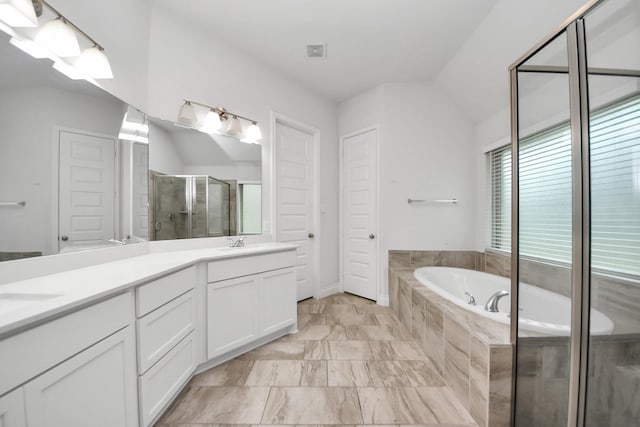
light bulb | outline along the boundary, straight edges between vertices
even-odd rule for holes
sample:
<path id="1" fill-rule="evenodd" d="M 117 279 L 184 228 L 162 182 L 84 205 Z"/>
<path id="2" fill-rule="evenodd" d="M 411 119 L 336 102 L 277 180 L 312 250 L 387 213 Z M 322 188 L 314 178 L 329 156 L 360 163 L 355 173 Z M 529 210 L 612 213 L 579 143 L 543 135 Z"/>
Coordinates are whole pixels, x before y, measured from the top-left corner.
<path id="1" fill-rule="evenodd" d="M 193 127 L 197 123 L 197 119 L 194 108 L 189 101 L 185 101 L 185 103 L 181 107 L 178 114 L 177 121 L 178 123 L 186 126 Z"/>
<path id="2" fill-rule="evenodd" d="M 113 79 L 113 73 L 108 58 L 101 49 L 94 45 L 93 47 L 85 49 L 75 63 L 75 66 L 84 73 L 96 79 Z"/>
<path id="3" fill-rule="evenodd" d="M 200 130 L 205 133 L 211 134 L 217 131 L 222 127 L 222 123 L 218 114 L 214 109 L 210 109 L 205 118 L 203 125 Z"/>
<path id="4" fill-rule="evenodd" d="M 261 131 L 257 124 L 257 122 L 252 122 L 252 123 L 247 129 L 245 133 L 245 138 L 250 141 L 256 143 L 263 138 L 262 137 Z"/>
<path id="5" fill-rule="evenodd" d="M 34 8 L 31 0 L 0 0 L 0 21 L 2 21 L 11 27 L 23 27 L 34 28 L 38 26 L 38 22 Z"/>
<path id="6" fill-rule="evenodd" d="M 35 37 L 35 41 L 51 51 L 60 57 L 71 57 L 80 55 L 80 49 L 74 29 L 63 21 L 60 17 L 48 22 L 43 26 Z"/>

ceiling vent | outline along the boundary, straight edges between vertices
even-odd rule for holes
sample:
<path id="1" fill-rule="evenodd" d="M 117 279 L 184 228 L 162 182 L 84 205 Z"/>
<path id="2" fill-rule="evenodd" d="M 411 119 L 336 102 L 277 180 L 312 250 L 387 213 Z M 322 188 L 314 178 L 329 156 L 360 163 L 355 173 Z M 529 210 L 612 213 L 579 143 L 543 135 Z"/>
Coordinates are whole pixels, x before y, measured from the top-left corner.
<path id="1" fill-rule="evenodd" d="M 322 59 L 326 58 L 326 44 L 306 44 L 306 57 L 310 59 Z"/>

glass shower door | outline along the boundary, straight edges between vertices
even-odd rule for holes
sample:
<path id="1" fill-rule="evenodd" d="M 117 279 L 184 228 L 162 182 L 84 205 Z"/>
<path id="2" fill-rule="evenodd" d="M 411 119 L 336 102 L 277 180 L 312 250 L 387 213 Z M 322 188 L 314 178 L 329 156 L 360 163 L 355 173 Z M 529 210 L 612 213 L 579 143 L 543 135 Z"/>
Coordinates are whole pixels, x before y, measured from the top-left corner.
<path id="1" fill-rule="evenodd" d="M 566 426 L 568 410 L 571 319 L 572 301 L 573 208 L 572 189 L 573 182 L 571 113 L 568 69 L 567 34 L 563 32 L 516 69 L 517 89 L 517 160 L 516 164 L 518 221 L 514 252 L 517 256 L 517 311 L 517 337 L 515 425 L 519 427 L 555 427 Z"/>
<path id="2" fill-rule="evenodd" d="M 590 322 L 585 426 L 594 427 L 604 426 L 621 427 L 640 426 L 640 53 L 640 3 L 636 0 L 606 1 L 585 17 L 587 56 L 590 72 L 588 77 L 589 93 L 591 211 Z"/>
<path id="3" fill-rule="evenodd" d="M 181 239 L 190 237 L 189 222 L 189 204 L 187 186 L 188 182 L 186 178 L 177 176 L 154 175 L 154 193 L 155 197 L 154 206 L 154 216 L 155 240 Z"/>

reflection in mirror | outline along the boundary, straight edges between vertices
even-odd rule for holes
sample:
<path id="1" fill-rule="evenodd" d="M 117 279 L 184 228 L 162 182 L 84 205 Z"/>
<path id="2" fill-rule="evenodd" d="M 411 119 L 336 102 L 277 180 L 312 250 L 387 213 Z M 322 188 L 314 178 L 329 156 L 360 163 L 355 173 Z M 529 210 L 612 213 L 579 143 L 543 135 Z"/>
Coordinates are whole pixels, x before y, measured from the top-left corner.
<path id="1" fill-rule="evenodd" d="M 167 121 L 151 118 L 149 125 L 149 170 L 150 192 L 149 227 L 151 240 L 162 240 L 204 237 L 214 237 L 244 234 L 261 234 L 262 217 L 261 212 L 261 145 L 242 143 L 238 138 L 221 135 L 204 133 L 191 128 L 186 128 Z"/>
<path id="2" fill-rule="evenodd" d="M 85 81 L 70 79 L 54 70 L 50 59 L 34 59 L 9 43 L 8 36 L 0 32 L 0 96 L 3 102 L 0 112 L 0 244 L 0 261 L 132 243 L 148 239 L 148 147 L 145 131 L 148 127 L 145 116 L 99 88 Z"/>

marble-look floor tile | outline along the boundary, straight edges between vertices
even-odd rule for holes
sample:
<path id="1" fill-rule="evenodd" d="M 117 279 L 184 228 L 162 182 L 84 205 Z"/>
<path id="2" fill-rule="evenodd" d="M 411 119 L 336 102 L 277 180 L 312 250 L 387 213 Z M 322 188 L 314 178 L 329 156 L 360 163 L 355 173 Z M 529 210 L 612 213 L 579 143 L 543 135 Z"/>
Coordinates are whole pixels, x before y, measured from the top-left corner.
<path id="1" fill-rule="evenodd" d="M 355 311 L 359 314 L 389 314 L 392 312 L 390 308 L 386 306 L 383 306 L 375 304 L 369 305 L 355 305 Z"/>
<path id="2" fill-rule="evenodd" d="M 260 422 L 269 394 L 269 387 L 193 387 L 181 402 L 162 420 L 166 423 L 203 423 L 256 424 Z"/>
<path id="3" fill-rule="evenodd" d="M 310 386 L 319 387 L 326 387 L 328 384 L 328 375 L 327 360 L 305 360 L 302 366 L 302 370 L 300 382 L 299 386 L 312 387 Z"/>
<path id="4" fill-rule="evenodd" d="M 300 384 L 303 364 L 302 360 L 259 360 L 254 362 L 253 367 L 247 378 L 245 385 L 248 386 L 296 386 Z"/>
<path id="5" fill-rule="evenodd" d="M 416 344 L 410 341 L 371 341 L 370 343 L 375 359 L 380 360 L 426 360 L 426 357 Z"/>
<path id="6" fill-rule="evenodd" d="M 331 359 L 331 352 L 330 347 L 328 341 L 306 341 L 304 359 L 309 360 L 324 360 Z"/>
<path id="7" fill-rule="evenodd" d="M 365 424 L 436 424 L 440 423 L 459 424 L 473 424 L 474 422 L 466 412 L 457 402 L 452 394 L 444 387 L 414 387 L 412 388 L 358 388 L 358 393 L 362 410 L 363 420 Z"/>
<path id="8" fill-rule="evenodd" d="M 328 385 L 331 387 L 348 386 L 371 387 L 369 386 L 390 387 L 398 387 L 411 386 L 409 379 L 399 362 L 395 361 L 364 361 L 356 360 L 352 361 L 334 360 L 328 361 Z"/>
<path id="9" fill-rule="evenodd" d="M 347 338 L 345 330 L 345 327 L 337 325 L 311 325 L 301 330 L 297 333 L 290 336 L 290 340 L 305 341 L 332 340 L 346 340 Z"/>
<path id="10" fill-rule="evenodd" d="M 223 364 L 210 369 L 194 377 L 192 384 L 196 386 L 243 386 L 253 366 L 254 362 L 249 360 L 242 360 L 234 359 Z"/>
<path id="11" fill-rule="evenodd" d="M 325 298 L 319 301 L 326 301 L 331 304 L 343 304 L 366 305 L 375 305 L 375 301 L 371 300 L 351 294 L 347 293 L 338 293 Z"/>
<path id="12" fill-rule="evenodd" d="M 390 312 L 388 313 L 376 313 L 375 315 L 377 320 L 380 325 L 399 327 L 402 323 Z"/>
<path id="13" fill-rule="evenodd" d="M 424 360 L 404 360 L 398 362 L 407 374 L 410 382 L 412 386 L 417 386 L 444 387 L 446 384 L 441 376 L 431 362 Z"/>
<path id="14" fill-rule="evenodd" d="M 299 304 L 297 308 L 298 314 L 324 314 L 324 312 L 326 308 L 326 304 L 310 303 L 306 304 Z"/>
<path id="15" fill-rule="evenodd" d="M 376 341 L 380 340 L 384 341 L 399 340 L 410 340 L 411 338 L 403 328 L 391 326 L 376 326 L 372 325 L 364 326 L 354 326 L 345 326 L 347 338 L 351 340 L 363 340 Z"/>
<path id="16" fill-rule="evenodd" d="M 305 345 L 304 341 L 291 340 L 289 337 L 284 337 L 287 339 L 283 339 L 267 344 L 238 357 L 237 359 L 246 360 L 300 360 L 304 358 L 305 350 Z"/>
<path id="17" fill-rule="evenodd" d="M 325 307 L 324 314 L 339 315 L 359 314 L 355 311 L 355 306 L 352 304 L 330 304 Z"/>
<path id="18" fill-rule="evenodd" d="M 289 388 L 273 387 L 271 391 L 262 416 L 262 424 L 362 424 L 362 418 L 356 389 L 347 387 L 335 387 L 331 388 L 319 387 L 307 387 Z"/>
<path id="19" fill-rule="evenodd" d="M 326 320 L 326 316 L 323 314 L 298 314 L 298 326 L 299 330 L 305 329 L 309 326 L 318 325 L 325 325 L 327 324 Z"/>
<path id="20" fill-rule="evenodd" d="M 330 341 L 329 344 L 331 359 L 338 360 L 372 360 L 373 357 L 372 351 L 368 341 Z"/>
<path id="21" fill-rule="evenodd" d="M 331 315 L 326 315 L 326 325 L 340 325 L 344 326 L 365 325 L 379 325 L 377 318 L 372 314 L 357 314 L 335 315 L 329 314 Z"/>

